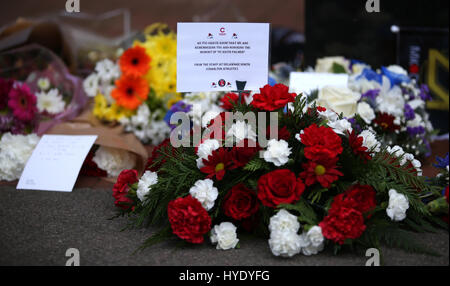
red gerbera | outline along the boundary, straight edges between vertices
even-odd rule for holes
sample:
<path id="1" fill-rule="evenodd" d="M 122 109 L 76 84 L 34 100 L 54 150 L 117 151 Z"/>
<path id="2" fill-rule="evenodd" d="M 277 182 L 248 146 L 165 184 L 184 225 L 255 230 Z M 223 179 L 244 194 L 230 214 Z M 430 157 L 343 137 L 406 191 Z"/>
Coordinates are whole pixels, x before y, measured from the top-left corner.
<path id="1" fill-rule="evenodd" d="M 16 84 L 10 91 L 9 95 L 8 106 L 12 111 L 15 118 L 22 121 L 28 122 L 34 119 L 35 115 L 38 111 L 36 106 L 37 100 L 36 96 L 30 91 L 29 87 L 25 84 Z"/>
<path id="2" fill-rule="evenodd" d="M 140 77 L 146 74 L 150 67 L 150 58 L 147 54 L 144 47 L 139 46 L 135 46 L 135 47 L 127 49 L 120 58 L 119 63 L 121 69 L 124 74 L 136 77 Z"/>
<path id="3" fill-rule="evenodd" d="M 295 101 L 296 93 L 289 93 L 289 88 L 282 84 L 275 84 L 274 86 L 266 85 L 262 88 L 260 88 L 260 93 L 254 95 L 251 105 L 262 110 L 269 111 L 273 111 L 284 107 L 287 103 Z"/>
<path id="4" fill-rule="evenodd" d="M 324 188 L 329 188 L 334 181 L 338 180 L 339 176 L 344 176 L 341 172 L 337 170 L 337 165 L 338 157 L 333 158 L 322 162 L 318 162 L 310 161 L 302 165 L 304 170 L 299 176 L 305 180 L 305 184 L 308 186 L 312 185 L 317 182 Z"/>
<path id="5" fill-rule="evenodd" d="M 224 148 L 220 148 L 217 150 L 213 151 L 211 155 L 207 159 L 203 159 L 204 167 L 201 168 L 200 171 L 207 174 L 207 178 L 211 178 L 215 176 L 218 181 L 222 180 L 227 170 L 231 169 L 232 165 L 231 154 Z"/>
<path id="6" fill-rule="evenodd" d="M 395 124 L 394 121 L 395 121 L 395 117 L 389 114 L 385 113 L 378 113 L 374 121 L 374 123 L 381 127 L 383 130 L 391 132 L 395 132 L 395 130 L 399 130 L 400 128 L 400 126 Z"/>
<path id="7" fill-rule="evenodd" d="M 134 110 L 138 108 L 148 97 L 149 89 L 148 83 L 142 78 L 131 76 L 125 76 L 120 77 L 115 83 L 117 87 L 111 91 L 111 96 L 116 100 L 117 104 L 127 109 Z"/>
<path id="8" fill-rule="evenodd" d="M 220 107 L 224 109 L 224 110 L 231 111 L 236 104 L 238 103 L 239 99 L 239 95 L 231 92 L 226 94 L 225 95 L 224 97 L 220 99 L 221 103 Z M 249 96 L 249 93 L 242 93 L 241 102 L 241 104 L 245 103 L 245 98 Z"/>
<path id="9" fill-rule="evenodd" d="M 301 141 L 305 146 L 304 151 L 305 157 L 310 160 L 315 161 L 324 161 L 336 157 L 343 152 L 342 142 L 341 138 L 329 127 L 321 126 L 320 127 L 313 123 L 312 125 L 305 129 L 304 128 L 304 133 L 300 134 Z"/>
<path id="10" fill-rule="evenodd" d="M 351 133 L 347 131 L 349 135 L 349 144 L 352 149 L 353 153 L 358 156 L 364 161 L 367 162 L 367 161 L 372 159 L 369 152 L 367 152 L 368 148 L 364 146 L 363 145 L 364 138 L 360 136 L 357 136 L 354 130 L 353 129 Z"/>

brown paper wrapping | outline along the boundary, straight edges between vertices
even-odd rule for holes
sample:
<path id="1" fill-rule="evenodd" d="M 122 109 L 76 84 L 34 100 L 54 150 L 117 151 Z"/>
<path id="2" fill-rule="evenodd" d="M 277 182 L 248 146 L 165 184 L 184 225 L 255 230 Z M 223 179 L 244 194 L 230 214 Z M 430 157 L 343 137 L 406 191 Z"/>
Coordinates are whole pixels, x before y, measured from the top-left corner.
<path id="1" fill-rule="evenodd" d="M 92 108 L 87 108 L 83 113 L 73 120 L 56 125 L 46 132 L 46 134 L 77 135 L 98 135 L 98 137 L 94 144 L 103 146 L 125 150 L 134 153 L 137 157 L 135 169 L 141 174 L 143 173 L 148 156 L 147 150 L 137 138 L 131 133 L 125 133 L 122 126 L 118 125 L 106 125 L 101 123 L 92 113 Z M 117 178 L 103 178 L 110 182 L 115 182 Z"/>

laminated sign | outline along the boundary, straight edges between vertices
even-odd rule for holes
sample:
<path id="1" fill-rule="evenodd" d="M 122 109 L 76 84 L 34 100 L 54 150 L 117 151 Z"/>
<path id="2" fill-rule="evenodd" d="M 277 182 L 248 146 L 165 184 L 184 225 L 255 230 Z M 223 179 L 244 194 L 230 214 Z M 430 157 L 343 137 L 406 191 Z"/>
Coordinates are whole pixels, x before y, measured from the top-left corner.
<path id="1" fill-rule="evenodd" d="M 178 23 L 177 28 L 177 92 L 226 91 L 237 90 L 236 81 L 246 81 L 245 90 L 257 90 L 267 84 L 268 80 L 269 56 L 269 36 L 270 26 L 266 23 Z"/>

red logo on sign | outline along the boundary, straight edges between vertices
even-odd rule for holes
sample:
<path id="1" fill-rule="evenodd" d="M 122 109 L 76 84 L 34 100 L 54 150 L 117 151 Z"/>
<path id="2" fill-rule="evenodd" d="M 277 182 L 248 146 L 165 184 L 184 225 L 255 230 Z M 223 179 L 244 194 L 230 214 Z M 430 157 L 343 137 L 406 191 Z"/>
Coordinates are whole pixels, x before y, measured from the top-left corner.
<path id="1" fill-rule="evenodd" d="M 225 30 L 225 28 L 223 27 L 219 29 L 221 30 L 220 31 L 219 35 L 223 36 L 226 35 Z"/>

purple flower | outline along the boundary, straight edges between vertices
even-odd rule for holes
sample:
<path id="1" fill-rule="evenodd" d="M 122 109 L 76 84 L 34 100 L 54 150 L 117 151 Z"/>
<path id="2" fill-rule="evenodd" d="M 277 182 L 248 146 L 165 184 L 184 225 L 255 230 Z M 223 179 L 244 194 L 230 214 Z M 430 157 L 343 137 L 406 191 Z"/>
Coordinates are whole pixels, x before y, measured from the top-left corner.
<path id="1" fill-rule="evenodd" d="M 415 127 L 407 127 L 407 131 L 410 136 L 413 137 L 417 135 L 424 134 L 425 132 L 425 128 L 422 126 L 419 126 Z"/>
<path id="2" fill-rule="evenodd" d="M 420 91 L 419 95 L 423 101 L 428 101 L 432 99 L 428 86 L 426 84 L 422 84 L 420 87 Z"/>
<path id="3" fill-rule="evenodd" d="M 187 113 L 191 110 L 192 106 L 192 105 L 187 104 L 182 101 L 178 101 L 178 102 L 174 104 L 166 114 L 164 118 L 164 120 L 169 126 L 172 130 L 177 127 L 175 126 L 177 125 L 170 124 L 170 119 L 173 114 L 177 112 L 182 112 Z"/>
<path id="4" fill-rule="evenodd" d="M 446 156 L 441 158 L 442 157 L 436 156 L 436 160 L 437 164 L 433 164 L 434 167 L 444 169 L 449 165 L 449 153 L 447 152 Z"/>
<path id="5" fill-rule="evenodd" d="M 404 113 L 405 119 L 409 121 L 414 119 L 415 118 L 415 114 L 414 110 L 409 104 L 405 104 L 404 107 Z"/>
<path id="6" fill-rule="evenodd" d="M 379 89 L 372 89 L 374 90 L 369 90 L 361 95 L 361 99 L 364 98 L 368 98 L 373 101 L 375 101 L 376 97 L 379 95 L 380 91 Z"/>

